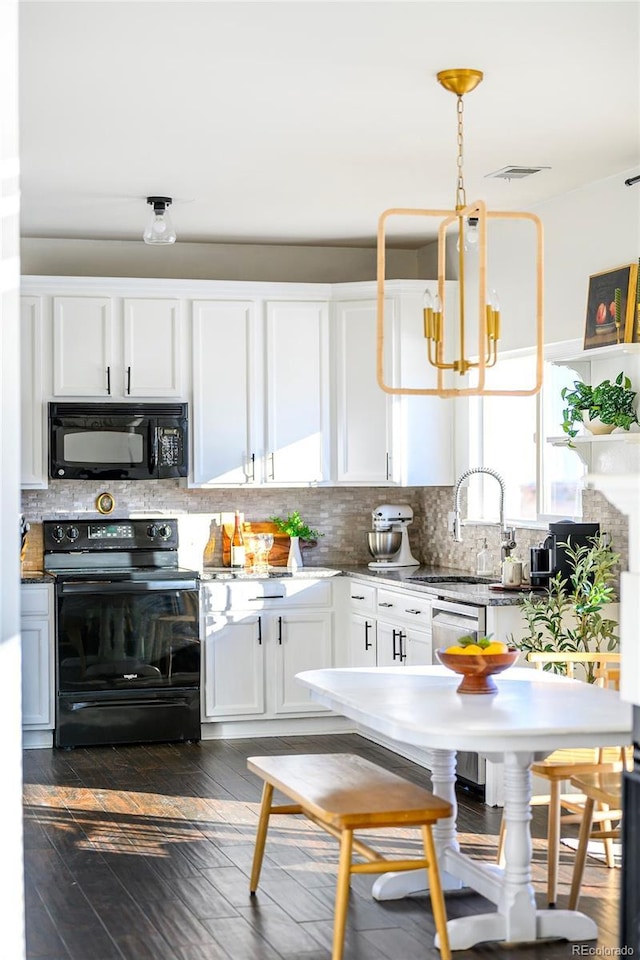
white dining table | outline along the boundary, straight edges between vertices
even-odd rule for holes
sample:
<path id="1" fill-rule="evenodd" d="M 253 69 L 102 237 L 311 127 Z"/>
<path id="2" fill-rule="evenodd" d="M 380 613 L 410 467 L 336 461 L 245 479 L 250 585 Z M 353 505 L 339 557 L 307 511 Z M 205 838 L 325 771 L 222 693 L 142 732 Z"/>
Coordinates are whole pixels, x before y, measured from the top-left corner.
<path id="1" fill-rule="evenodd" d="M 401 743 L 419 746 L 427 752 L 434 793 L 452 803 L 453 817 L 437 822 L 434 832 L 444 890 L 472 888 L 497 906 L 495 911 L 447 921 L 451 949 L 468 949 L 481 942 L 498 941 L 521 943 L 553 938 L 581 941 L 597 938 L 596 922 L 577 910 L 537 909 L 531 878 L 531 764 L 559 748 L 612 746 L 631 743 L 631 706 L 621 700 L 618 692 L 526 667 L 514 668 L 496 677 L 497 694 L 458 694 L 459 676 L 440 666 L 324 669 L 298 673 L 297 680 L 309 688 L 313 699 L 363 726 Z M 475 859 L 460 850 L 456 832 L 455 761 L 457 750 L 474 751 L 503 764 L 506 831 L 504 868 Z M 427 889 L 425 870 L 381 875 L 372 890 L 375 899 L 393 899 Z"/>

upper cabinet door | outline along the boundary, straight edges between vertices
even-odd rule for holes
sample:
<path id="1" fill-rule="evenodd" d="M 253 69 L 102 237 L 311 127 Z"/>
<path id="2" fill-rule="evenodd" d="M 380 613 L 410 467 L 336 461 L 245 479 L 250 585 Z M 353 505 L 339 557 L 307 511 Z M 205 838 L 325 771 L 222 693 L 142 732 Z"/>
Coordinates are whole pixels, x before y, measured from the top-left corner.
<path id="1" fill-rule="evenodd" d="M 328 432 L 329 410 L 328 387 L 328 304 L 324 302 L 282 302 L 266 303 L 265 466 L 266 483 L 315 483 L 328 479 Z"/>
<path id="2" fill-rule="evenodd" d="M 21 488 L 46 488 L 47 484 L 44 433 L 42 342 L 42 297 L 26 296 L 21 299 Z"/>
<path id="3" fill-rule="evenodd" d="M 336 480 L 340 483 L 388 484 L 393 478 L 393 402 L 391 397 L 379 388 L 376 376 L 376 300 L 337 302 L 336 307 L 336 334 L 335 353 L 337 422 L 336 427 Z M 387 322 L 393 325 L 394 302 L 388 302 L 386 309 Z"/>
<path id="4" fill-rule="evenodd" d="M 176 397 L 182 394 L 182 347 L 183 331 L 180 301 L 168 299 L 124 299 L 123 357 L 124 391 L 125 396 L 148 397 Z"/>
<path id="5" fill-rule="evenodd" d="M 112 300 L 107 297 L 53 297 L 53 392 L 55 396 L 88 396 L 107 397 L 113 392 L 112 380 L 115 375 L 112 359 Z"/>
<path id="6" fill-rule="evenodd" d="M 197 485 L 216 484 L 229 485 L 250 483 L 259 480 L 259 451 L 252 430 L 251 406 L 258 386 L 255 378 L 253 358 L 254 303 L 250 301 L 193 301 L 193 402 L 191 423 L 193 444 L 193 482 Z"/>

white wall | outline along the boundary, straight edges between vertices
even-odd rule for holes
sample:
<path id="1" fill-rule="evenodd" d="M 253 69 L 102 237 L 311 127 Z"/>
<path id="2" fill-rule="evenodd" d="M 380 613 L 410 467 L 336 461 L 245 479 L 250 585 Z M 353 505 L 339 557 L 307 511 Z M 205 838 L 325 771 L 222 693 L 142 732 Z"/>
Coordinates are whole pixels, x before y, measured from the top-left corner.
<path id="1" fill-rule="evenodd" d="M 141 277 L 154 278 L 305 282 L 344 282 L 375 279 L 376 273 L 376 248 L 277 245 L 184 243 L 179 242 L 169 247 L 152 247 L 140 241 L 46 239 L 38 238 L 23 238 L 21 242 L 22 275 Z M 391 250 L 387 256 L 387 274 L 388 278 L 411 279 L 418 276 L 418 252 L 409 250 Z"/>
<path id="2" fill-rule="evenodd" d="M 531 210 L 542 219 L 545 238 L 545 342 L 554 343 L 583 337 L 589 275 L 638 260 L 640 253 L 640 183 L 630 187 L 625 185 L 624 180 L 640 173 L 639 167 L 550 200 Z M 495 282 L 499 289 L 502 317 L 502 349 L 512 349 L 534 345 L 531 319 L 533 296 L 532 276 L 527 271 L 505 224 L 501 223 L 492 238 L 490 270 L 493 264 L 500 263 Z M 528 224 L 523 224 L 519 235 L 526 241 Z"/>
<path id="3" fill-rule="evenodd" d="M 19 627 L 19 464 L 15 453 L 19 448 L 19 342 L 18 309 L 19 270 L 18 242 L 19 218 L 17 68 L 17 0 L 5 0 L 0 6 L 0 460 L 2 467 L 0 474 L 0 674 L 3 679 L 3 692 L 0 698 L 0 768 L 3 774 L 0 794 L 0 814 L 2 826 L 2 856 L 0 860 L 0 904 L 1 956 L 19 960 L 25 956 L 22 839 L 21 666 L 21 651 Z"/>

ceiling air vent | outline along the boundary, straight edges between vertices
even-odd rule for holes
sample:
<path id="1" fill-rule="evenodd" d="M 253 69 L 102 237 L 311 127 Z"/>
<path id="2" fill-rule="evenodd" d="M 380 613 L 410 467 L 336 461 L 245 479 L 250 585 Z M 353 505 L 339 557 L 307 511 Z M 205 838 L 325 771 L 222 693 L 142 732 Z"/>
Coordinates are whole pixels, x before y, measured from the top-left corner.
<path id="1" fill-rule="evenodd" d="M 493 178 L 509 180 L 516 179 L 522 179 L 533 175 L 545 169 L 551 169 L 547 166 L 527 166 L 509 165 L 487 175 L 486 178 Z"/>

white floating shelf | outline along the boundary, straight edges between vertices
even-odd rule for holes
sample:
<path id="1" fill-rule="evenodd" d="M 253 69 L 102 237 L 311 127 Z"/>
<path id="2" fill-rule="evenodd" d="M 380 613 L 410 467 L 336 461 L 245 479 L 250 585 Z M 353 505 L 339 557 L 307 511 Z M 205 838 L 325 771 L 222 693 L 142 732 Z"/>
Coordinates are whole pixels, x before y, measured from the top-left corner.
<path id="1" fill-rule="evenodd" d="M 586 362 L 593 360 L 614 359 L 618 357 L 629 356 L 640 356 L 640 343 L 623 343 L 572 352 L 567 355 L 561 357 L 553 358 L 551 362 L 556 365 L 563 365 L 572 362 Z"/>
<path id="2" fill-rule="evenodd" d="M 610 442 L 640 442 L 640 431 L 631 432 L 621 431 L 622 432 L 603 435 L 579 435 L 573 438 L 572 444 L 575 445 Z M 547 437 L 547 443 L 556 446 L 569 446 L 569 439 L 566 435 L 561 437 Z"/>

